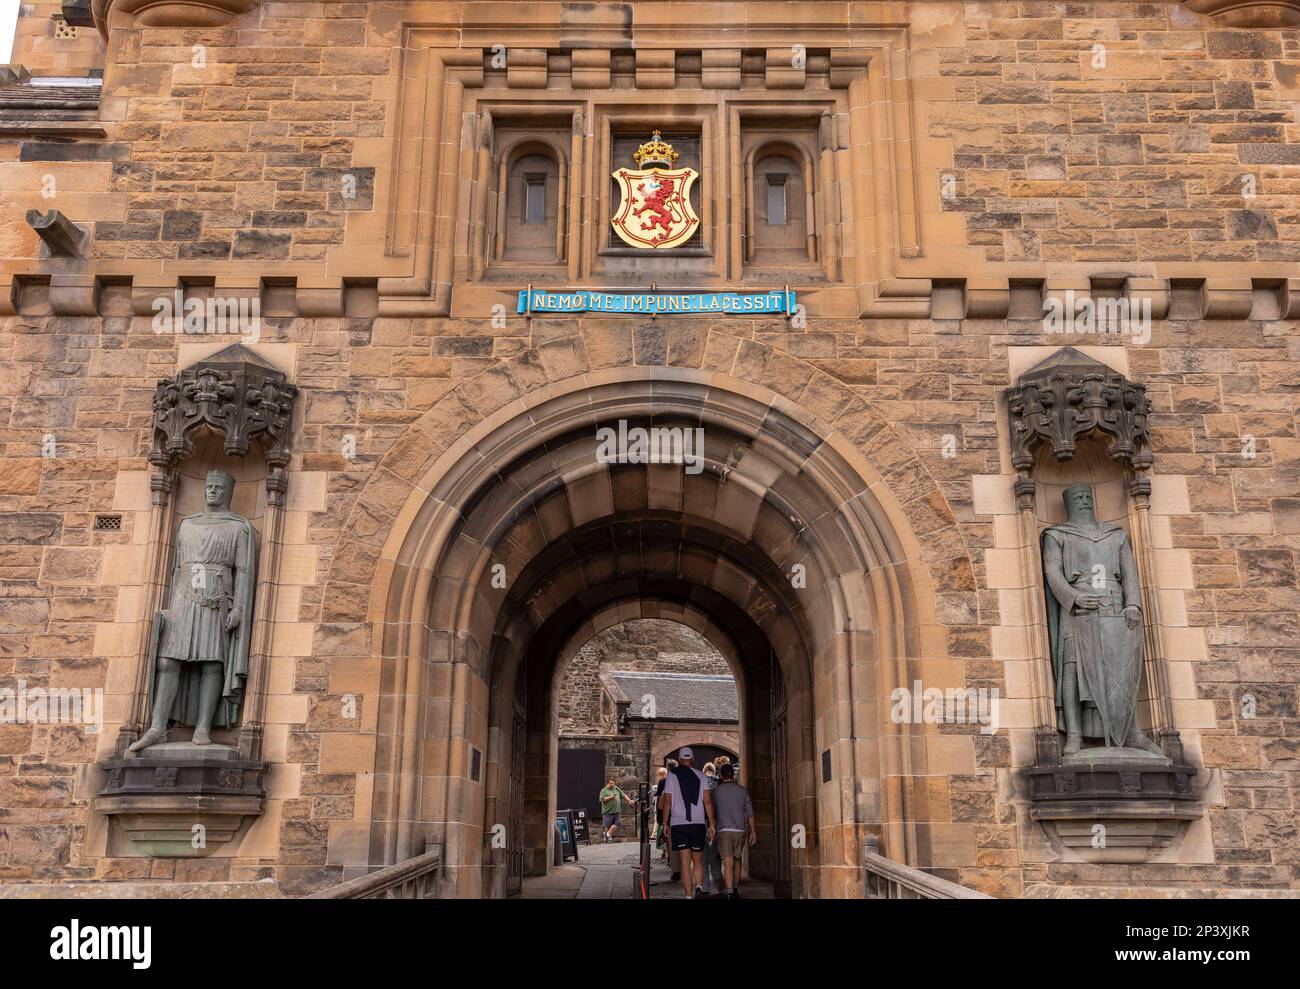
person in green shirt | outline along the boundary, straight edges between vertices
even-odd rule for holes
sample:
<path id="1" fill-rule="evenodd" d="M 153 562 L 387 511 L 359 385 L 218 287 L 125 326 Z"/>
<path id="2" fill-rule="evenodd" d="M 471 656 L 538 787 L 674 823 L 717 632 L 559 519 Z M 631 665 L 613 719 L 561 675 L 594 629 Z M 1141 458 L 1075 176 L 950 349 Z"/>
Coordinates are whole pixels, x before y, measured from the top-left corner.
<path id="1" fill-rule="evenodd" d="M 614 778 L 610 776 L 605 787 L 600 790 L 599 797 L 602 815 L 602 824 L 605 831 L 606 844 L 615 842 L 618 829 L 621 823 L 622 802 L 626 800 L 630 803 L 635 803 L 617 784 Z"/>

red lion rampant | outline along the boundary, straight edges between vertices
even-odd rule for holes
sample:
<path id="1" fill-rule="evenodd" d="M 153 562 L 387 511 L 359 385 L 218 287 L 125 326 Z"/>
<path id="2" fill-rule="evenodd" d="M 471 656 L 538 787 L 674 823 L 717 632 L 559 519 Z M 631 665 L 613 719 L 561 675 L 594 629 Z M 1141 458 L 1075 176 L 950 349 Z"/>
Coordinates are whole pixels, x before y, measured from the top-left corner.
<path id="1" fill-rule="evenodd" d="M 646 183 L 641 183 L 636 188 L 643 197 L 642 205 L 633 211 L 631 216 L 639 218 L 648 211 L 652 214 L 650 222 L 641 224 L 642 231 L 652 231 L 657 225 L 663 232 L 649 239 L 651 243 L 660 243 L 672 233 L 671 224 L 675 218 L 667 202 L 674 196 L 674 183 L 672 179 L 660 177 L 658 187 L 652 194 L 646 195 Z"/>

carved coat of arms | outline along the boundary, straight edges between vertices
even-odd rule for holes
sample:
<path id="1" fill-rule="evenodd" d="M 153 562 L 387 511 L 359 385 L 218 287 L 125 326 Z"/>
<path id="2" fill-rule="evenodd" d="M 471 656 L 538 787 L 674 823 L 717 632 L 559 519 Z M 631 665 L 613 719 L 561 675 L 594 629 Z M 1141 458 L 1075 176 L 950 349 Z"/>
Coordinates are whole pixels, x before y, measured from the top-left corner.
<path id="1" fill-rule="evenodd" d="M 632 156 L 638 168 L 617 170 L 612 174 L 621 192 L 621 202 L 611 221 L 614 230 L 623 241 L 634 248 L 645 249 L 671 248 L 685 243 L 697 230 L 700 222 L 691 205 L 690 190 L 699 173 L 690 168 L 672 168 L 680 154 L 663 140 L 659 131 L 655 131 L 651 141 L 641 145 Z"/>

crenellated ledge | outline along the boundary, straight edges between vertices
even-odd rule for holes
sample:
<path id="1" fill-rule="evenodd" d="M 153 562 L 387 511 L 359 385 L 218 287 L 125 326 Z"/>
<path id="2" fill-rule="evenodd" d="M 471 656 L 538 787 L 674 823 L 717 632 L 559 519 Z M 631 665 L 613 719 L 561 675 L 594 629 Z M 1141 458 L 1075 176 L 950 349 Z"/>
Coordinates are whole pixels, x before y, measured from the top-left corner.
<path id="1" fill-rule="evenodd" d="M 223 25 L 256 6 L 258 0 L 90 0 L 90 9 L 101 34 L 107 39 L 109 16 L 114 11 L 130 14 L 142 25 L 160 27 L 206 27 Z M 1274 28 L 1300 25 L 1300 0 L 1180 0 L 1191 10 L 1215 18 L 1225 26 L 1244 28 Z M 85 4 L 64 4 L 76 8 Z"/>
<path id="2" fill-rule="evenodd" d="M 1218 22 L 1228 27 L 1251 28 L 1266 28 L 1289 27 L 1300 24 L 1300 0 L 1183 0 L 1186 6 L 1195 12 L 1215 17 Z"/>
<path id="3" fill-rule="evenodd" d="M 144 26 L 181 28 L 221 26 L 256 6 L 259 0 L 91 0 L 91 10 L 96 24 L 103 38 L 108 38 L 110 16 L 115 13 L 123 13 L 134 16 L 136 22 Z"/>

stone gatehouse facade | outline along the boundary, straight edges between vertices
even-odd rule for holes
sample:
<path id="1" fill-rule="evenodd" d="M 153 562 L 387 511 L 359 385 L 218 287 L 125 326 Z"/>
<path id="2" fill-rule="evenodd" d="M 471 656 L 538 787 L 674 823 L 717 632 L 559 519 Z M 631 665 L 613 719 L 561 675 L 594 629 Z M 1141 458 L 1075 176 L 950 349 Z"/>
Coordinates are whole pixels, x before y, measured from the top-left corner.
<path id="1" fill-rule="evenodd" d="M 859 897 L 868 837 L 890 858 L 996 896 L 1295 895 L 1297 880 L 1300 480 L 1300 218 L 1300 4 L 1280 1 L 994 2 L 495 3 L 93 0 L 25 5 L 14 65 L 0 71 L 0 430 L 0 882 L 275 883 L 297 896 L 433 851 L 442 896 L 506 897 L 552 861 L 558 663 L 598 632 L 633 617 L 675 621 L 706 637 L 738 675 L 741 755 L 760 825 L 750 869 L 803 897 Z M 1038 534 L 1063 516 L 1061 491 L 1082 482 L 1131 541 L 1143 591 L 1141 726 L 1167 756 L 1165 769 L 1070 766 L 1056 722 Z M 256 599 L 240 720 L 213 734 L 224 759 L 128 756 L 150 721 L 154 643 L 179 520 L 204 508 L 204 476 L 215 466 L 235 476 L 234 508 L 257 532 Z M 617 179 L 656 130 L 697 178 L 687 193 L 699 226 L 680 246 L 641 250 L 616 237 Z M 703 432 L 693 464 L 596 457 L 597 432 L 621 423 Z M 764 295 L 777 311 L 657 312 L 664 293 Z M 906 692 L 989 699 L 979 717 L 928 717 Z M 103 700 L 90 725 L 33 703 L 76 688 Z M 542 311 L 583 291 L 631 298 L 632 312 Z"/>

